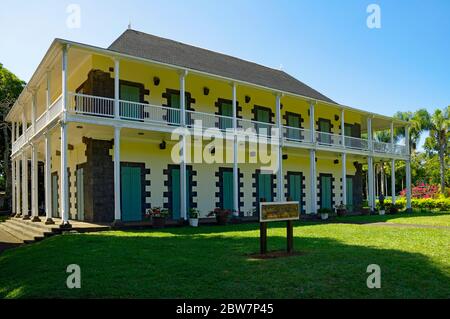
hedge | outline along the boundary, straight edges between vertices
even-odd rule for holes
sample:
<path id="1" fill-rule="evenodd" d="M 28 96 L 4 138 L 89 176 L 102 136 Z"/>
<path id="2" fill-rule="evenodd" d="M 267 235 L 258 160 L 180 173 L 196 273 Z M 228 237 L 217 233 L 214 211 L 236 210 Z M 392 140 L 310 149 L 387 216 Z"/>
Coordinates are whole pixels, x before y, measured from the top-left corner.
<path id="1" fill-rule="evenodd" d="M 411 205 L 413 209 L 428 210 L 450 211 L 450 198 L 441 198 L 437 199 L 427 198 L 419 199 L 414 197 L 411 201 Z M 395 203 L 396 207 L 401 210 L 406 209 L 406 198 L 398 198 Z M 389 199 L 385 199 L 384 204 L 389 207 L 392 205 L 392 201 Z M 377 200 L 376 204 L 376 208 L 379 209 L 379 203 Z"/>

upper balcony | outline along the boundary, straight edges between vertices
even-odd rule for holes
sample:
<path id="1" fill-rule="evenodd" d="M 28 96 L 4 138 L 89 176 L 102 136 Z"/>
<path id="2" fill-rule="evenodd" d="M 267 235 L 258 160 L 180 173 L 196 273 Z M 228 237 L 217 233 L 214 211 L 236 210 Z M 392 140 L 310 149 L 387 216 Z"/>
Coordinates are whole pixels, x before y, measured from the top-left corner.
<path id="1" fill-rule="evenodd" d="M 180 74 L 186 71 L 176 67 L 150 63 L 128 57 L 117 58 L 117 54 L 110 52 L 97 52 L 95 48 L 78 47 L 72 44 L 64 62 L 60 47 L 55 47 L 53 55 L 44 61 L 30 82 L 30 86 L 22 95 L 9 116 L 9 121 L 26 128 L 20 135 L 17 128 L 12 150 L 14 154 L 59 120 L 97 122 L 104 125 L 138 126 L 143 129 L 171 132 L 175 128 L 183 125 L 192 130 L 200 120 L 203 128 L 215 128 L 223 132 L 241 135 L 243 130 L 251 131 L 258 136 L 270 137 L 272 129 L 277 129 L 279 123 L 283 144 L 290 147 L 309 148 L 366 155 L 372 154 L 390 158 L 408 158 L 407 146 L 394 143 L 383 143 L 370 138 L 369 132 L 391 130 L 396 126 L 406 126 L 406 123 L 383 116 L 358 110 L 334 103 L 309 98 L 228 79 L 207 75 L 190 70 L 183 83 L 186 103 L 184 122 L 182 116 L 180 97 L 181 87 Z M 232 104 L 233 97 L 237 103 L 235 132 Z M 67 101 L 64 106 L 64 90 Z"/>

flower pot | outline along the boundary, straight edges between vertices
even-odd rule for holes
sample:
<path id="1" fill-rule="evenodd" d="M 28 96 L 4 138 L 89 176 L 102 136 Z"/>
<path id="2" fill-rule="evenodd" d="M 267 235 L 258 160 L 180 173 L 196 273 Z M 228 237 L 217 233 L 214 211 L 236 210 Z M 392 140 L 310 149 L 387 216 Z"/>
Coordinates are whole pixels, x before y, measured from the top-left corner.
<path id="1" fill-rule="evenodd" d="M 198 227 L 198 218 L 190 218 L 189 221 L 190 226 L 194 227 Z"/>
<path id="2" fill-rule="evenodd" d="M 164 228 L 164 227 L 166 223 L 166 218 L 164 217 L 153 217 L 152 220 L 152 226 L 155 228 Z"/>
<path id="3" fill-rule="evenodd" d="M 379 210 L 379 215 L 385 215 L 385 210 L 383 209 L 384 210 Z"/>
<path id="4" fill-rule="evenodd" d="M 228 220 L 228 216 L 226 215 L 216 215 L 216 220 L 218 225 L 226 225 Z"/>
<path id="5" fill-rule="evenodd" d="M 337 209 L 337 215 L 340 216 L 345 216 L 346 214 L 346 209 Z"/>
<path id="6" fill-rule="evenodd" d="M 328 213 L 323 213 L 321 214 L 320 215 L 321 219 L 323 220 L 327 220 L 328 218 Z"/>

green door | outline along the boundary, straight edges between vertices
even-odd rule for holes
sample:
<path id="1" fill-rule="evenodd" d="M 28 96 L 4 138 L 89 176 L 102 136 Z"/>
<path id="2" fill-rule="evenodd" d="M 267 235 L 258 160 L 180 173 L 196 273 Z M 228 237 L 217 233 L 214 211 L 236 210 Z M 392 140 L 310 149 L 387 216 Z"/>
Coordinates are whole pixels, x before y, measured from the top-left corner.
<path id="1" fill-rule="evenodd" d="M 320 192 L 321 202 L 321 208 L 327 208 L 332 209 L 332 193 L 331 180 L 331 176 L 326 176 L 322 175 L 320 179 L 320 186 L 321 194 Z"/>
<path id="2" fill-rule="evenodd" d="M 258 174 L 258 201 L 262 201 L 260 200 L 263 199 L 267 202 L 272 202 L 273 200 L 272 195 L 272 191 L 271 174 Z"/>
<path id="3" fill-rule="evenodd" d="M 141 171 L 140 167 L 121 166 L 121 195 L 122 217 L 122 221 L 142 221 L 142 190 Z"/>
<path id="4" fill-rule="evenodd" d="M 298 201 L 299 203 L 299 208 L 301 213 L 302 209 L 302 204 L 301 206 L 302 200 L 302 173 L 288 173 L 288 183 L 289 187 L 288 191 L 288 195 L 291 201 Z"/>
<path id="5" fill-rule="evenodd" d="M 346 196 L 347 210 L 352 211 L 353 207 L 353 177 L 346 177 Z"/>
<path id="6" fill-rule="evenodd" d="M 77 212 L 78 220 L 84 220 L 84 169 L 82 168 L 78 168 L 80 169 L 77 169 L 76 177 L 77 189 Z"/>
<path id="7" fill-rule="evenodd" d="M 59 211 L 58 192 L 59 188 L 58 181 L 58 175 L 55 174 L 51 176 L 51 180 L 52 186 L 51 184 L 52 194 L 52 216 L 55 217 L 59 217 Z"/>
<path id="8" fill-rule="evenodd" d="M 346 136 L 345 139 L 345 146 L 352 147 L 357 146 L 352 144 L 353 139 L 351 138 L 346 138 L 352 136 L 352 128 L 353 126 L 349 124 L 345 124 L 344 127 L 344 135 Z"/>
<path id="9" fill-rule="evenodd" d="M 291 128 L 288 128 L 287 131 L 287 138 L 294 140 L 300 140 L 300 130 L 294 128 L 300 128 L 300 118 L 298 115 L 292 114 L 288 114 L 287 119 L 287 126 Z"/>
<path id="10" fill-rule="evenodd" d="M 225 130 L 228 128 L 233 128 L 233 121 L 231 117 L 234 117 L 233 116 L 233 111 L 232 104 L 228 103 L 222 103 L 221 106 L 221 115 L 224 116 L 230 117 L 231 118 L 220 118 L 219 123 L 219 127 L 221 130 Z"/>
<path id="11" fill-rule="evenodd" d="M 233 193 L 233 172 L 231 171 L 223 171 L 222 174 L 222 193 L 223 207 L 221 208 L 226 209 L 233 210 L 234 206 Z"/>
<path id="12" fill-rule="evenodd" d="M 323 120 L 319 120 L 319 131 L 325 133 L 330 133 L 331 131 L 331 125 L 329 121 Z M 319 133 L 319 142 L 326 144 L 331 144 L 331 137 L 329 134 L 325 134 Z"/>
<path id="13" fill-rule="evenodd" d="M 172 207 L 171 211 L 172 215 L 172 219 L 177 220 L 181 218 L 181 205 L 180 196 L 181 192 L 180 181 L 180 168 L 173 168 L 170 170 L 171 188 L 171 197 Z M 188 212 L 190 208 L 190 204 L 191 190 L 189 186 L 189 177 L 191 173 L 190 170 L 187 170 L 186 179 L 187 188 L 186 201 L 186 208 Z"/>
<path id="14" fill-rule="evenodd" d="M 171 124 L 180 124 L 180 95 L 178 94 L 170 94 L 170 107 L 174 109 L 175 110 L 168 110 L 168 122 Z"/>
<path id="15" fill-rule="evenodd" d="M 258 134 L 262 134 L 270 136 L 270 125 L 262 124 L 263 123 L 270 123 L 270 109 L 261 108 L 257 108 L 256 111 L 256 121 L 260 123 L 256 123 L 256 130 Z"/>
<path id="16" fill-rule="evenodd" d="M 121 105 L 120 112 L 120 116 L 125 118 L 132 119 L 143 119 L 143 106 L 133 103 L 134 102 L 138 103 L 142 101 L 140 101 L 140 91 L 139 87 L 122 84 L 120 86 L 120 99 L 122 100 Z"/>

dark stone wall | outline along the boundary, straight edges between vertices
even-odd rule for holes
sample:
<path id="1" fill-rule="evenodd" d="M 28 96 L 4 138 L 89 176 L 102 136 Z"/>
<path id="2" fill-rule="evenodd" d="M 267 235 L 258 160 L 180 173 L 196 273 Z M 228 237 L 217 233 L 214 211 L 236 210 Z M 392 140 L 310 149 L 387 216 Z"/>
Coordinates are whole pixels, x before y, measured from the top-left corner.
<path id="1" fill-rule="evenodd" d="M 92 222 L 112 222 L 114 219 L 114 164 L 110 152 L 114 141 L 98 140 L 83 137 L 83 142 L 86 146 L 86 152 L 87 162 L 82 165 L 84 167 L 85 211 L 85 220 Z"/>
<path id="2" fill-rule="evenodd" d="M 100 70 L 93 70 L 89 71 L 87 80 L 77 89 L 77 92 L 81 91 L 85 94 L 97 96 L 110 98 L 114 98 L 114 79 L 111 77 L 110 73 L 104 72 Z"/>

